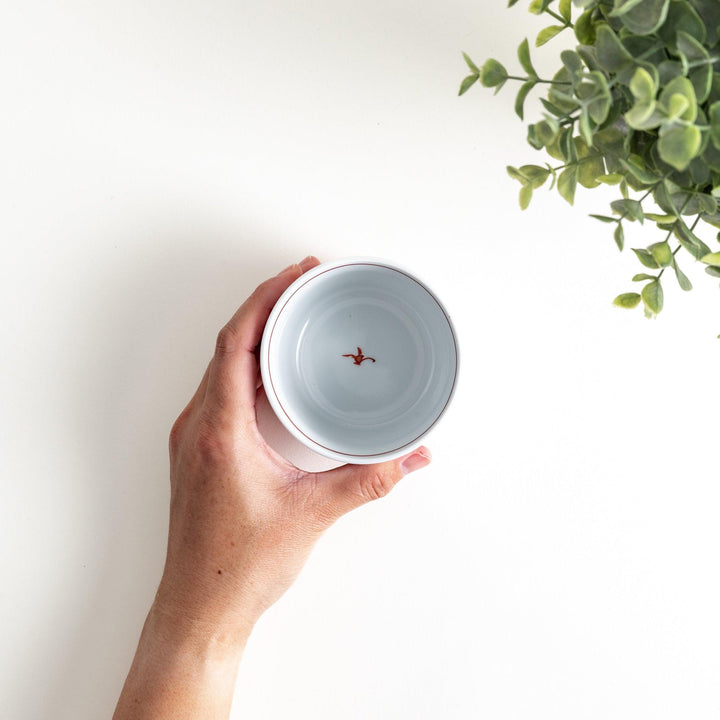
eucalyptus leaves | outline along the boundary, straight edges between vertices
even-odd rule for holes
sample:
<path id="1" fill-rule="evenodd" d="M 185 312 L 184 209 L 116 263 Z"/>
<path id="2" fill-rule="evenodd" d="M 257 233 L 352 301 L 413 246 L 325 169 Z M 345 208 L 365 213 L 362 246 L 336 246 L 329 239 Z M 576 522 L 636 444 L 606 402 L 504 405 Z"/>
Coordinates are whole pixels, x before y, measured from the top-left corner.
<path id="1" fill-rule="evenodd" d="M 540 98 L 546 112 L 541 121 L 528 125 L 528 143 L 537 150 L 543 149 L 560 164 L 508 166 L 508 174 L 520 183 L 520 207 L 526 209 L 535 190 L 549 182 L 571 206 L 578 184 L 591 189 L 602 184 L 617 185 L 621 197 L 611 203 L 611 214 L 591 216 L 614 227 L 614 240 L 621 251 L 625 245 L 625 223 L 651 221 L 663 233 L 661 240 L 643 248 L 632 249 L 647 271 L 634 275 L 634 282 L 644 283 L 641 292 L 626 292 L 615 298 L 615 305 L 630 308 L 643 304 L 646 316 L 655 317 L 663 308 L 662 279 L 666 269 L 671 267 L 683 291 L 693 287 L 678 265 L 677 254 L 682 249 L 704 264 L 706 273 L 720 278 L 720 252 L 714 251 L 695 233 L 699 222 L 720 229 L 720 0 L 573 0 L 579 14 L 573 21 L 572 0 L 531 0 L 530 13 L 552 17 L 555 22 L 539 32 L 535 45 L 541 46 L 565 30 L 573 32 L 580 45 L 559 55 L 562 65 L 552 78 L 540 78 L 532 63 L 527 38 L 521 42 L 516 55 L 525 75 L 511 75 L 499 61 L 490 58 L 480 68 L 463 52 L 470 73 L 461 83 L 461 95 L 477 82 L 498 92 L 509 81 L 519 82 L 514 111 L 523 120 L 525 98 L 538 85 L 548 85 L 547 97 Z M 519 0 L 509 0 L 509 8 Z"/>

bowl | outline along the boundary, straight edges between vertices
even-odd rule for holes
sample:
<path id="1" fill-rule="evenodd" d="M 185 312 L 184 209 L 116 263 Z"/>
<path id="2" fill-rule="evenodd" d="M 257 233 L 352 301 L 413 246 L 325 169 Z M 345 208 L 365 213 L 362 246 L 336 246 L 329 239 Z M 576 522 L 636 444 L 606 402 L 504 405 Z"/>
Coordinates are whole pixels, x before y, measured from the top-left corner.
<path id="1" fill-rule="evenodd" d="M 263 334 L 260 353 L 262 381 L 269 403 L 282 424 L 296 439 L 315 452 L 339 462 L 362 464 L 375 463 L 399 457 L 418 447 L 446 410 L 456 389 L 459 359 L 457 339 L 451 319 L 436 295 L 412 273 L 396 264 L 372 258 L 351 258 L 322 264 L 305 273 L 284 292 L 272 310 Z"/>

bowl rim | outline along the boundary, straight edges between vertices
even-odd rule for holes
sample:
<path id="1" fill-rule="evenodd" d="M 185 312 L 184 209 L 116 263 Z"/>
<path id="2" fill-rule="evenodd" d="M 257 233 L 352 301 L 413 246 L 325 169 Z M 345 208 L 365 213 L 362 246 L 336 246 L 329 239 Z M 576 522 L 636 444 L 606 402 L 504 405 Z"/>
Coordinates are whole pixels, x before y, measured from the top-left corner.
<path id="1" fill-rule="evenodd" d="M 447 309 L 437 296 L 423 280 L 400 264 L 383 258 L 359 256 L 352 256 L 322 263 L 304 273 L 286 289 L 272 308 L 263 332 L 260 349 L 260 367 L 263 386 L 267 398 L 273 411 L 287 431 L 297 440 L 311 450 L 323 456 L 343 463 L 362 464 L 372 464 L 394 459 L 407 454 L 421 445 L 421 440 L 427 436 L 445 413 L 453 398 L 457 387 L 460 361 L 459 345 L 454 324 Z M 445 317 L 452 336 L 455 352 L 455 371 L 450 391 L 443 407 L 430 425 L 420 435 L 397 448 L 379 453 L 369 454 L 359 454 L 345 453 L 325 446 L 319 443 L 298 427 L 280 401 L 275 391 L 269 364 L 269 351 L 273 333 L 279 318 L 297 292 L 319 276 L 338 269 L 357 265 L 370 265 L 389 269 L 401 273 L 421 286 L 435 301 Z"/>

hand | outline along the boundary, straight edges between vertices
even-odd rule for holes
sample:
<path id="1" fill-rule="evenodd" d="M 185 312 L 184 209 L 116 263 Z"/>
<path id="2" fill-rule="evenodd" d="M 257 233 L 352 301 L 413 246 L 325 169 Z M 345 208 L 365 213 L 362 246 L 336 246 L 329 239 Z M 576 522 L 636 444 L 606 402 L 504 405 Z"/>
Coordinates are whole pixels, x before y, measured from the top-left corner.
<path id="1" fill-rule="evenodd" d="M 115 720 L 156 720 L 181 717 L 225 718 L 229 715 L 235 676 L 244 645 L 256 620 L 290 587 L 319 537 L 336 520 L 350 510 L 387 494 L 404 475 L 430 463 L 430 452 L 424 447 L 399 459 L 375 465 L 356 466 L 348 465 L 323 473 L 303 472 L 271 450 L 258 431 L 255 408 L 260 388 L 256 353 L 271 309 L 285 289 L 304 272 L 318 264 L 317 258 L 309 257 L 261 284 L 218 335 L 215 353 L 193 398 L 175 422 L 170 437 L 171 496 L 169 535 L 165 569 L 114 716 Z"/>
<path id="2" fill-rule="evenodd" d="M 323 473 L 304 473 L 274 452 L 261 437 L 256 422 L 258 364 L 255 353 L 270 311 L 284 290 L 304 272 L 318 264 L 317 258 L 309 257 L 260 285 L 219 334 L 214 356 L 196 393 L 174 425 L 170 440 L 171 474 L 171 511 L 167 559 L 159 597 L 166 608 L 187 620 L 230 629 L 252 625 L 264 611 L 282 595 L 296 577 L 320 535 L 343 514 L 367 502 L 385 496 L 405 474 L 430 463 L 430 453 L 424 447 L 400 459 L 370 466 L 346 466 Z"/>

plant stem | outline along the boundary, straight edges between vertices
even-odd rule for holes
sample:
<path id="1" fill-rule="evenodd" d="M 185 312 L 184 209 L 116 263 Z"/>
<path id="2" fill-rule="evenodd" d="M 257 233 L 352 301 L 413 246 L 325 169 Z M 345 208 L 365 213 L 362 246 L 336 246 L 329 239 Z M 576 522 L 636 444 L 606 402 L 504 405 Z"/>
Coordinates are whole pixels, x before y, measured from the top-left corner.
<path id="1" fill-rule="evenodd" d="M 562 23 L 566 27 L 574 28 L 574 24 L 570 22 L 560 15 L 556 13 L 549 8 L 545 8 L 544 13 L 548 14 L 556 19 Z"/>
<path id="2" fill-rule="evenodd" d="M 558 85 L 571 85 L 571 82 L 562 82 L 556 81 L 537 78 L 533 78 L 535 83 L 540 83 Z M 525 82 L 532 80 L 529 76 L 523 77 L 519 76 L 507 75 L 505 79 L 510 79 Z"/>
<path id="3" fill-rule="evenodd" d="M 650 188 L 646 192 L 637 202 L 642 203 L 652 192 L 656 186 L 665 180 L 667 176 L 665 176 L 659 180 Z M 622 215 L 616 220 L 619 224 L 627 215 L 627 211 L 624 211 Z"/>
<path id="4" fill-rule="evenodd" d="M 678 219 L 688 203 L 690 198 L 688 197 L 683 204 L 681 208 L 678 212 Z M 665 239 L 665 243 L 669 240 L 673 232 L 674 227 L 675 223 L 674 223 L 672 228 L 669 230 L 667 235 Z M 698 215 L 695 220 L 690 230 L 693 231 L 700 219 L 700 215 Z M 666 267 L 663 267 L 657 277 L 658 282 L 665 271 Z M 678 244 L 678 247 L 672 252 L 673 258 L 682 246 Z"/>
<path id="5" fill-rule="evenodd" d="M 577 165 L 583 162 L 594 159 L 599 157 L 603 157 L 602 153 L 595 153 L 578 159 L 577 161 L 569 163 L 553 168 L 552 167 L 553 172 L 564 169 L 573 165 Z"/>

